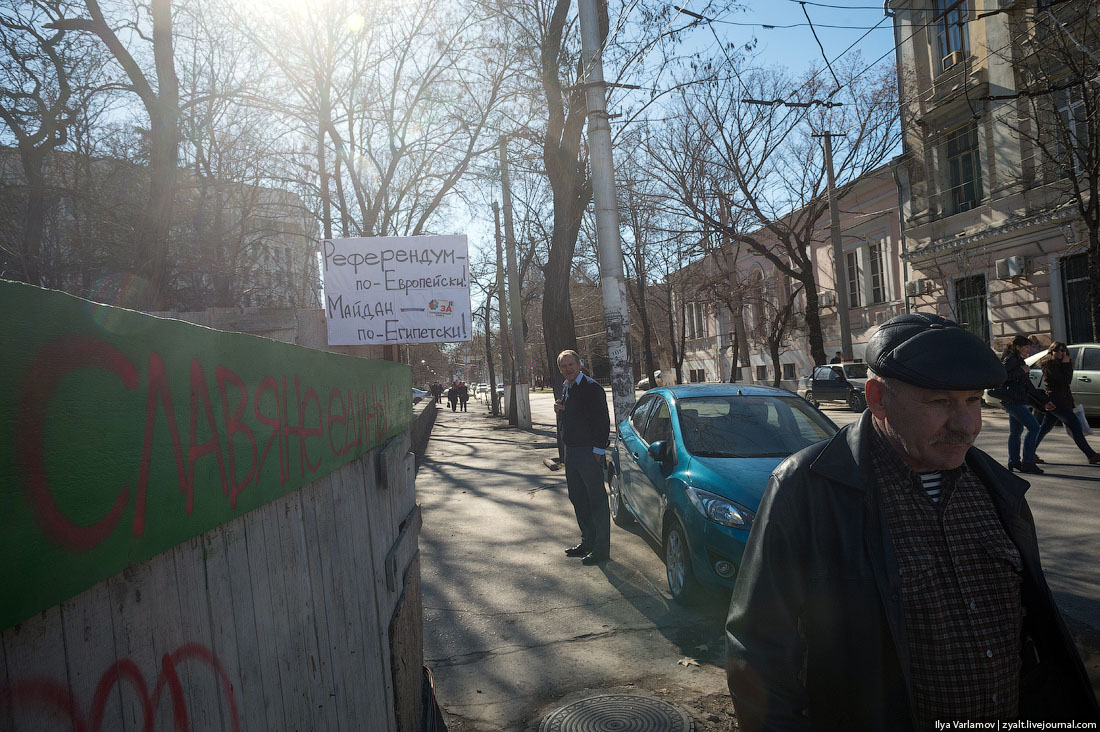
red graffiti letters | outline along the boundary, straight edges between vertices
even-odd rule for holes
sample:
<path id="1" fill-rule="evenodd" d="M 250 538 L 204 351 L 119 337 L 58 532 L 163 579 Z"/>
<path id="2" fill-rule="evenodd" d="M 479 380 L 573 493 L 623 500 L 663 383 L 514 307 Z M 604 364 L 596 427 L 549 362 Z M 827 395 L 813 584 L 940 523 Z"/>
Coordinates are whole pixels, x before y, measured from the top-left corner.
<path id="1" fill-rule="evenodd" d="M 208 378 L 211 369 L 195 358 L 172 374 L 160 352 L 149 352 L 144 374 L 122 351 L 104 340 L 82 336 L 57 340 L 40 349 L 27 371 L 18 404 L 19 424 L 17 451 L 25 498 L 37 524 L 51 542 L 78 553 L 99 546 L 115 529 L 133 501 L 133 537 L 142 536 L 152 515 L 162 522 L 176 520 L 164 512 L 181 510 L 190 517 L 200 501 L 206 515 L 228 521 L 247 490 L 257 491 L 248 504 L 259 505 L 310 479 L 329 461 L 325 472 L 346 461 L 356 448 L 377 444 L 386 433 L 391 397 L 388 384 L 368 383 L 354 389 L 325 385 L 329 395 L 326 414 L 315 386 L 297 374 L 254 376 L 251 384 L 224 364 L 214 364 L 212 374 L 217 393 L 215 406 Z M 144 428 L 133 437 L 141 441 L 136 491 L 131 492 L 132 481 L 120 474 L 118 488 L 90 487 L 81 496 L 84 505 L 104 508 L 98 521 L 79 523 L 66 513 L 49 483 L 47 445 L 56 450 L 57 441 L 48 439 L 48 409 L 68 378 L 83 369 L 105 369 L 140 400 L 141 379 L 145 378 Z M 177 414 L 182 415 L 183 385 L 187 385 L 187 445 L 184 451 Z M 66 400 L 86 398 L 118 404 L 109 393 L 86 396 L 67 393 Z M 160 491 L 168 484 L 178 485 L 182 506 Z M 171 449 L 176 475 L 171 477 L 166 448 Z M 226 508 L 211 512 L 212 495 Z M 293 399 L 288 399 L 288 378 L 292 380 Z M 297 437 L 297 448 L 292 453 L 290 439 Z M 159 491 L 151 505 L 150 490 Z M 209 489 L 220 482 L 220 494 Z M 277 469 L 267 464 L 277 456 Z M 291 479 L 294 459 L 299 465 Z"/>
<path id="2" fill-rule="evenodd" d="M 234 732 L 240 732 L 241 723 L 232 681 L 212 651 L 202 644 L 184 644 L 175 651 L 164 655 L 161 660 L 161 671 L 151 694 L 140 669 L 132 659 L 120 659 L 103 672 L 97 684 L 90 711 L 90 716 L 86 716 L 78 700 L 73 697 L 66 683 L 48 678 L 32 678 L 13 681 L 7 688 L 0 688 L 0 712 L 14 714 L 17 721 L 25 716 L 45 715 L 49 720 L 60 722 L 77 732 L 101 732 L 107 702 L 113 689 L 125 681 L 139 697 L 142 713 L 142 731 L 153 732 L 155 725 L 155 715 L 166 687 L 169 691 L 174 730 L 190 730 L 187 701 L 179 674 L 179 666 L 189 662 L 196 662 L 208 668 L 217 678 L 222 694 L 228 703 L 228 711 Z M 191 702 L 210 704 L 216 700 L 202 699 Z"/>

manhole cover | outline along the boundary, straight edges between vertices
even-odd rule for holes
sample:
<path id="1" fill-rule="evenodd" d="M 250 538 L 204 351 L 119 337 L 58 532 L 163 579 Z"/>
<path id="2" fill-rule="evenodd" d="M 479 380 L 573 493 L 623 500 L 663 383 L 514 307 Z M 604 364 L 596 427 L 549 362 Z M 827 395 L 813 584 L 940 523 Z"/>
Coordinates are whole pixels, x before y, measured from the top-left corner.
<path id="1" fill-rule="evenodd" d="M 691 718 L 685 711 L 666 701 L 644 696 L 620 694 L 590 697 L 566 705 L 548 715 L 540 726 L 540 732 L 691 732 L 693 725 Z"/>

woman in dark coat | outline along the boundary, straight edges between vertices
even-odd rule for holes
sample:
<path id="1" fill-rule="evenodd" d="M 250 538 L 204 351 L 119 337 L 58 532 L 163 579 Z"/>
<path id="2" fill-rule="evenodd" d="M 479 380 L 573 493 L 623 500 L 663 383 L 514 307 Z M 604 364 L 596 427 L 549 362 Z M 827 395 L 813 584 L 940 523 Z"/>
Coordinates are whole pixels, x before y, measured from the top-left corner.
<path id="1" fill-rule="evenodd" d="M 452 385 L 446 392 L 448 403 L 453 413 L 456 410 L 459 396 L 458 395 L 458 388 L 457 384 L 452 383 Z"/>
<path id="2" fill-rule="evenodd" d="M 1031 344 L 1027 336 L 1017 334 L 1005 349 L 1001 359 L 1006 371 L 1006 381 L 995 393 L 1009 417 L 1009 431 L 1008 444 L 1009 456 L 1008 469 L 1027 473 L 1042 474 L 1043 472 L 1035 463 L 1035 449 L 1039 438 L 1040 424 L 1027 407 L 1030 402 L 1047 411 L 1055 409 L 1046 394 L 1032 384 L 1028 375 L 1028 369 L 1024 359 Z M 1023 451 L 1021 457 L 1021 434 L 1027 429 L 1023 441 Z"/>
<path id="3" fill-rule="evenodd" d="M 1100 456 L 1086 441 L 1080 421 L 1074 411 L 1075 404 L 1071 392 L 1073 372 L 1072 362 L 1066 344 L 1059 342 L 1053 342 L 1047 355 L 1038 363 L 1043 370 L 1046 392 L 1055 409 L 1046 413 L 1039 432 L 1036 447 L 1055 425 L 1064 424 L 1070 432 L 1075 443 L 1087 458 L 1090 464 L 1100 464 Z"/>

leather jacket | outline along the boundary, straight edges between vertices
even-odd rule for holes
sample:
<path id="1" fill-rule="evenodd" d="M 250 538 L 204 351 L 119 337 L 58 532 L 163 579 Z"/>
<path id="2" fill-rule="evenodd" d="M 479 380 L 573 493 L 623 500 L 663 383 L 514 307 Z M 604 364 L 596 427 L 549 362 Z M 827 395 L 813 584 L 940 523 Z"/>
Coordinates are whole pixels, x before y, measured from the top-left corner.
<path id="1" fill-rule="evenodd" d="M 727 680 L 742 730 L 880 730 L 887 732 L 915 730 L 910 700 L 907 645 L 898 566 L 877 489 L 872 482 L 867 430 L 874 429 L 869 411 L 857 423 L 845 427 L 832 438 L 793 455 L 775 470 L 757 513 L 734 592 L 727 621 Z M 1019 715 L 1020 719 L 1096 721 L 1100 715 L 1087 675 L 1043 576 L 1032 515 L 1023 495 L 1029 484 L 1013 475 L 982 451 L 971 447 L 965 460 L 989 491 L 1002 524 L 1020 552 L 1023 565 L 1021 599 L 1026 611 Z"/>

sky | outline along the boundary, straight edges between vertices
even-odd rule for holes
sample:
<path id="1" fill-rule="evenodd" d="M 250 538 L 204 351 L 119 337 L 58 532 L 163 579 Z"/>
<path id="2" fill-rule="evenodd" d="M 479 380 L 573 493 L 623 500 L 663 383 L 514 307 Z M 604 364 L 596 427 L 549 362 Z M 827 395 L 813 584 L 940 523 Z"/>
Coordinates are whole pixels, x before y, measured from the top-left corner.
<path id="1" fill-rule="evenodd" d="M 755 61 L 760 65 L 786 66 L 795 77 L 810 69 L 824 66 L 822 47 L 830 62 L 860 52 L 862 65 L 893 62 L 894 39 L 892 20 L 884 15 L 882 5 L 870 0 L 823 0 L 803 4 L 795 0 L 746 0 L 741 11 L 715 20 L 712 27 L 697 30 L 690 41 L 703 47 L 716 45 L 715 37 L 741 46 L 757 38 Z M 492 219 L 455 208 L 453 233 L 468 233 L 470 252 L 493 250 L 494 245 Z M 691 11 L 694 5 L 703 6 L 698 0 L 686 0 L 685 9 Z M 605 78 L 614 78 L 614 70 L 605 71 Z M 644 83 L 639 80 L 624 78 L 625 83 Z M 617 19 L 612 19 L 612 28 L 618 23 Z M 690 17 L 682 16 L 682 20 L 690 22 Z M 806 13 L 813 25 L 812 31 Z"/>

